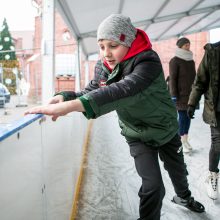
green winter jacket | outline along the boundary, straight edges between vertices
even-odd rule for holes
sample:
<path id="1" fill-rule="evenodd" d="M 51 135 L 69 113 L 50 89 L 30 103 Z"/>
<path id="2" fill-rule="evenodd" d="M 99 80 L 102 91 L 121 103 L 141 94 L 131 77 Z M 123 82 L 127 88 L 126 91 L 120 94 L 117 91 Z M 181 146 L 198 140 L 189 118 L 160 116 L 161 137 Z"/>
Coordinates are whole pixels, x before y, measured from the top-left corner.
<path id="1" fill-rule="evenodd" d="M 192 89 L 188 103 L 188 105 L 196 106 L 200 99 L 203 94 L 204 94 L 204 103 L 203 118 L 204 122 L 210 125 L 215 127 L 217 126 L 216 115 L 216 109 L 218 101 L 219 91 L 220 84 L 219 86 L 220 63 L 219 65 L 220 59 L 220 41 L 219 43 L 213 44 L 206 44 L 204 48 L 205 49 L 205 53 L 201 62 L 199 66 L 198 70 Z"/>
<path id="2" fill-rule="evenodd" d="M 121 134 L 130 139 L 140 140 L 154 146 L 160 146 L 171 140 L 176 134 L 178 129 L 176 109 L 167 90 L 161 63 L 157 54 L 152 50 L 144 51 L 133 57 L 123 62 L 116 66 L 112 73 L 99 61 L 97 63 L 95 69 L 95 74 L 94 78 L 84 90 L 75 94 L 81 101 L 86 111 L 84 114 L 88 119 L 95 118 L 110 112 L 116 110 L 119 118 L 119 124 L 122 130 Z M 70 92 L 63 94 L 66 101 L 74 98 L 74 94 Z"/>

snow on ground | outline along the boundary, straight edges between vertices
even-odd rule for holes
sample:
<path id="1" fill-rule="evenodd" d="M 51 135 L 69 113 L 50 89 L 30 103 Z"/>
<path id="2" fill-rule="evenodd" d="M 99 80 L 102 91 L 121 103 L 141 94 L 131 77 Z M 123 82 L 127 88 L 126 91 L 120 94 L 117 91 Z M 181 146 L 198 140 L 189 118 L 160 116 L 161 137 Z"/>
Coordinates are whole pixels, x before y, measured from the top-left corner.
<path id="1" fill-rule="evenodd" d="M 138 211 L 139 199 L 137 195 L 141 182 L 139 177 L 136 173 L 133 160 L 129 152 L 129 148 L 124 139 L 120 134 L 120 129 L 117 122 L 117 117 L 115 113 L 111 113 L 94 120 L 88 155 L 88 162 L 84 172 L 83 186 L 81 190 L 81 199 L 79 202 L 79 213 L 77 219 L 82 220 L 134 220 L 138 218 Z M 215 220 L 219 219 L 220 213 L 220 200 L 213 201 L 207 197 L 204 184 L 208 171 L 208 154 L 210 146 L 210 131 L 209 126 L 202 121 L 202 113 L 203 105 L 200 110 L 196 111 L 196 118 L 192 120 L 190 132 L 190 140 L 193 147 L 193 152 L 189 155 L 185 155 L 185 161 L 187 165 L 189 174 L 188 178 L 192 195 L 198 200 L 204 204 L 206 208 L 206 212 L 201 214 L 194 213 L 171 202 L 174 192 L 172 185 L 167 173 L 161 163 L 161 168 L 166 191 L 161 216 L 161 220 Z"/>

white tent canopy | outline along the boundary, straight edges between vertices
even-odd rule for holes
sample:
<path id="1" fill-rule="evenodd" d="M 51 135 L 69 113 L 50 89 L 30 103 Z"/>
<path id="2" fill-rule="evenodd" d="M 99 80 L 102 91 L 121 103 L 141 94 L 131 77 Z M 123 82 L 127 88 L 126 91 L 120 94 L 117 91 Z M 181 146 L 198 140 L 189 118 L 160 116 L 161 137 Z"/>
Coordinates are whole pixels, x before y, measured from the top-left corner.
<path id="1" fill-rule="evenodd" d="M 63 17 L 70 30 L 74 35 L 76 39 L 80 41 L 84 55 L 90 55 L 97 52 L 96 33 L 97 28 L 100 22 L 109 15 L 113 13 L 120 13 L 130 17 L 134 25 L 146 31 L 152 41 L 156 41 L 193 33 L 212 29 L 220 27 L 220 0 L 140 0 L 56 0 L 56 6 Z"/>

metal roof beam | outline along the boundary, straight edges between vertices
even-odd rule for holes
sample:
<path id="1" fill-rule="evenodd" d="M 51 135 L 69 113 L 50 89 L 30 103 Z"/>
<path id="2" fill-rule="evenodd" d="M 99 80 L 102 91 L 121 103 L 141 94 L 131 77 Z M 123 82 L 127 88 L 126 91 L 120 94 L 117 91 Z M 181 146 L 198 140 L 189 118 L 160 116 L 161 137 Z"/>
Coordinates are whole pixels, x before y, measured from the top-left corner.
<path id="1" fill-rule="evenodd" d="M 174 23 L 173 23 L 160 34 L 161 35 L 156 38 L 155 37 L 155 41 L 161 40 L 159 39 L 169 30 L 179 22 L 179 18 L 178 20 L 174 21 Z"/>
<path id="2" fill-rule="evenodd" d="M 159 37 L 157 37 L 157 41 L 158 40 L 169 30 L 179 22 L 182 18 L 180 18 L 173 23 L 167 28 L 166 29 L 166 30 L 161 33 Z M 206 0 L 200 0 L 192 7 L 191 8 L 189 11 L 190 12 L 191 11 L 203 2 Z"/>
<path id="3" fill-rule="evenodd" d="M 219 5 L 208 7 L 200 9 L 196 9 L 190 10 L 186 12 L 174 14 L 156 18 L 151 22 L 156 23 L 157 23 L 165 21 L 169 21 L 170 20 L 183 18 L 187 16 L 197 15 L 197 14 L 213 12 L 220 9 L 220 3 Z M 148 23 L 148 20 L 147 21 Z"/>
<path id="4" fill-rule="evenodd" d="M 219 28 L 219 25 L 214 26 L 210 27 L 210 26 L 219 21 L 220 21 L 220 18 L 216 19 L 216 20 L 212 22 L 200 29 L 195 31 L 191 31 L 183 33 L 181 34 L 183 35 L 187 35 L 196 33 L 204 31 L 208 31 L 212 29 Z M 179 34 L 175 35 L 170 35 L 159 39 L 160 40 L 165 40 L 176 37 L 179 37 Z M 157 41 L 158 39 L 156 38 L 151 38 L 151 41 Z"/>
<path id="5" fill-rule="evenodd" d="M 216 19 L 216 20 L 212 22 L 200 29 L 195 32 L 198 32 L 207 31 L 211 29 L 219 28 L 219 25 L 214 26 L 210 27 L 212 25 L 219 21 L 220 21 L 220 18 Z M 187 34 L 196 33 L 192 31 L 190 32 L 186 32 L 183 34 Z"/>
<path id="6" fill-rule="evenodd" d="M 171 0 L 166 0 L 160 7 L 159 9 L 155 14 L 152 19 L 154 20 L 159 14 L 166 6 L 170 1 Z M 147 30 L 148 26 L 149 27 L 151 23 L 150 21 L 144 28 L 144 30 Z"/>
<path id="7" fill-rule="evenodd" d="M 200 18 L 200 19 L 196 21 L 182 31 L 179 35 L 183 35 L 185 32 L 198 23 L 206 17 L 213 13 L 214 12 L 210 12 L 208 13 Z"/>
<path id="8" fill-rule="evenodd" d="M 178 19 L 178 20 L 187 16 L 195 15 L 203 13 L 210 13 L 220 9 L 220 3 L 219 5 L 208 7 L 200 9 L 194 9 L 186 12 L 180 13 L 175 14 L 171 15 L 164 16 L 153 19 L 149 19 L 137 22 L 133 22 L 133 23 L 136 27 L 139 26 L 143 26 L 147 24 L 145 23 L 157 23 L 172 20 Z M 96 37 L 96 31 L 91 31 L 93 32 L 89 32 L 81 34 L 82 39 L 83 38 L 92 37 Z"/>
<path id="9" fill-rule="evenodd" d="M 134 25 L 138 26 L 142 26 L 146 23 L 150 22 L 153 23 L 157 23 L 171 20 L 184 18 L 185 17 L 189 16 L 203 13 L 207 13 L 211 11 L 213 12 L 220 9 L 220 4 L 215 6 L 209 7 L 208 7 L 200 9 L 196 9 L 189 11 L 175 14 L 159 17 L 154 19 L 150 19 L 137 22 L 134 23 Z"/>
<path id="10" fill-rule="evenodd" d="M 119 4 L 118 13 L 119 14 L 121 14 L 122 11 L 124 6 L 124 0 L 120 0 Z"/>
<path id="11" fill-rule="evenodd" d="M 206 0 L 199 0 L 191 9 L 191 10 L 195 8 L 203 2 Z"/>
<path id="12" fill-rule="evenodd" d="M 207 25 L 202 28 L 205 28 L 206 29 L 210 26 L 214 24 L 219 21 L 220 21 L 220 18 L 217 18 L 217 19 L 211 22 Z"/>
<path id="13" fill-rule="evenodd" d="M 87 55 L 87 50 L 86 50 L 84 45 L 82 41 L 81 42 L 82 37 L 74 19 L 68 5 L 67 6 L 66 1 L 58 0 L 56 0 L 56 5 L 58 9 L 63 16 L 63 17 L 67 24 L 70 29 L 71 33 L 75 36 L 75 39 L 81 43 L 82 50 L 85 55 Z"/>
<path id="14" fill-rule="evenodd" d="M 57 4 L 58 7 L 57 7 L 64 16 L 63 18 L 64 18 L 68 25 L 72 30 L 74 35 L 75 35 L 76 39 L 80 39 L 81 37 L 80 32 L 77 26 L 74 18 L 73 17 L 68 5 L 67 6 L 66 1 L 58 0 L 56 0 Z"/>

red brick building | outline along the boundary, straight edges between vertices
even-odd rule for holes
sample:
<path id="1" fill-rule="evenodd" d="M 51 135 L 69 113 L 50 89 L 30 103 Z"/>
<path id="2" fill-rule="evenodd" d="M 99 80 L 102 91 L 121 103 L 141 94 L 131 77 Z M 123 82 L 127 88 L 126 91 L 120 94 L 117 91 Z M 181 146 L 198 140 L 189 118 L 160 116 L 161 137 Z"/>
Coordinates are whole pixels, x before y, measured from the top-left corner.
<path id="1" fill-rule="evenodd" d="M 39 16 L 35 18 L 34 49 L 33 57 L 29 59 L 29 67 L 31 75 L 30 76 L 30 97 L 40 100 L 41 92 L 41 83 L 42 65 L 41 54 L 42 24 L 41 17 Z M 56 13 L 55 18 L 55 57 L 56 61 L 62 59 L 66 62 L 67 59 L 72 60 L 69 58 L 73 58 L 76 51 L 77 46 L 75 41 L 73 37 L 69 33 L 67 27 L 58 13 Z M 55 71 L 59 68 L 59 74 L 54 73 L 56 77 L 55 80 L 55 85 L 56 91 L 63 90 L 74 89 L 74 76 L 73 78 L 74 73 L 68 73 L 62 70 L 59 66 L 55 66 Z M 67 37 L 65 37 L 65 33 L 68 33 Z M 63 65 L 67 65 L 65 62 Z"/>
<path id="2" fill-rule="evenodd" d="M 169 75 L 169 63 L 170 59 L 174 56 L 176 47 L 176 44 L 177 38 L 172 38 L 172 39 L 160 41 L 161 42 L 153 42 L 153 48 L 159 55 L 161 59 L 163 65 L 164 71 L 165 76 Z M 209 42 L 209 32 L 202 32 L 194 34 L 184 36 L 190 39 L 191 44 L 191 48 L 190 48 L 193 53 L 193 56 L 196 64 L 196 68 L 198 68 L 198 66 L 202 58 L 204 53 L 204 49 L 203 48 L 206 43 Z"/>
<path id="3" fill-rule="evenodd" d="M 13 37 L 14 42 L 16 50 L 16 54 L 17 58 L 19 61 L 20 71 L 25 77 L 28 82 L 29 80 L 29 70 L 27 67 L 27 60 L 32 56 L 34 52 L 33 50 L 34 36 L 34 32 L 32 31 L 12 31 L 11 34 Z"/>

